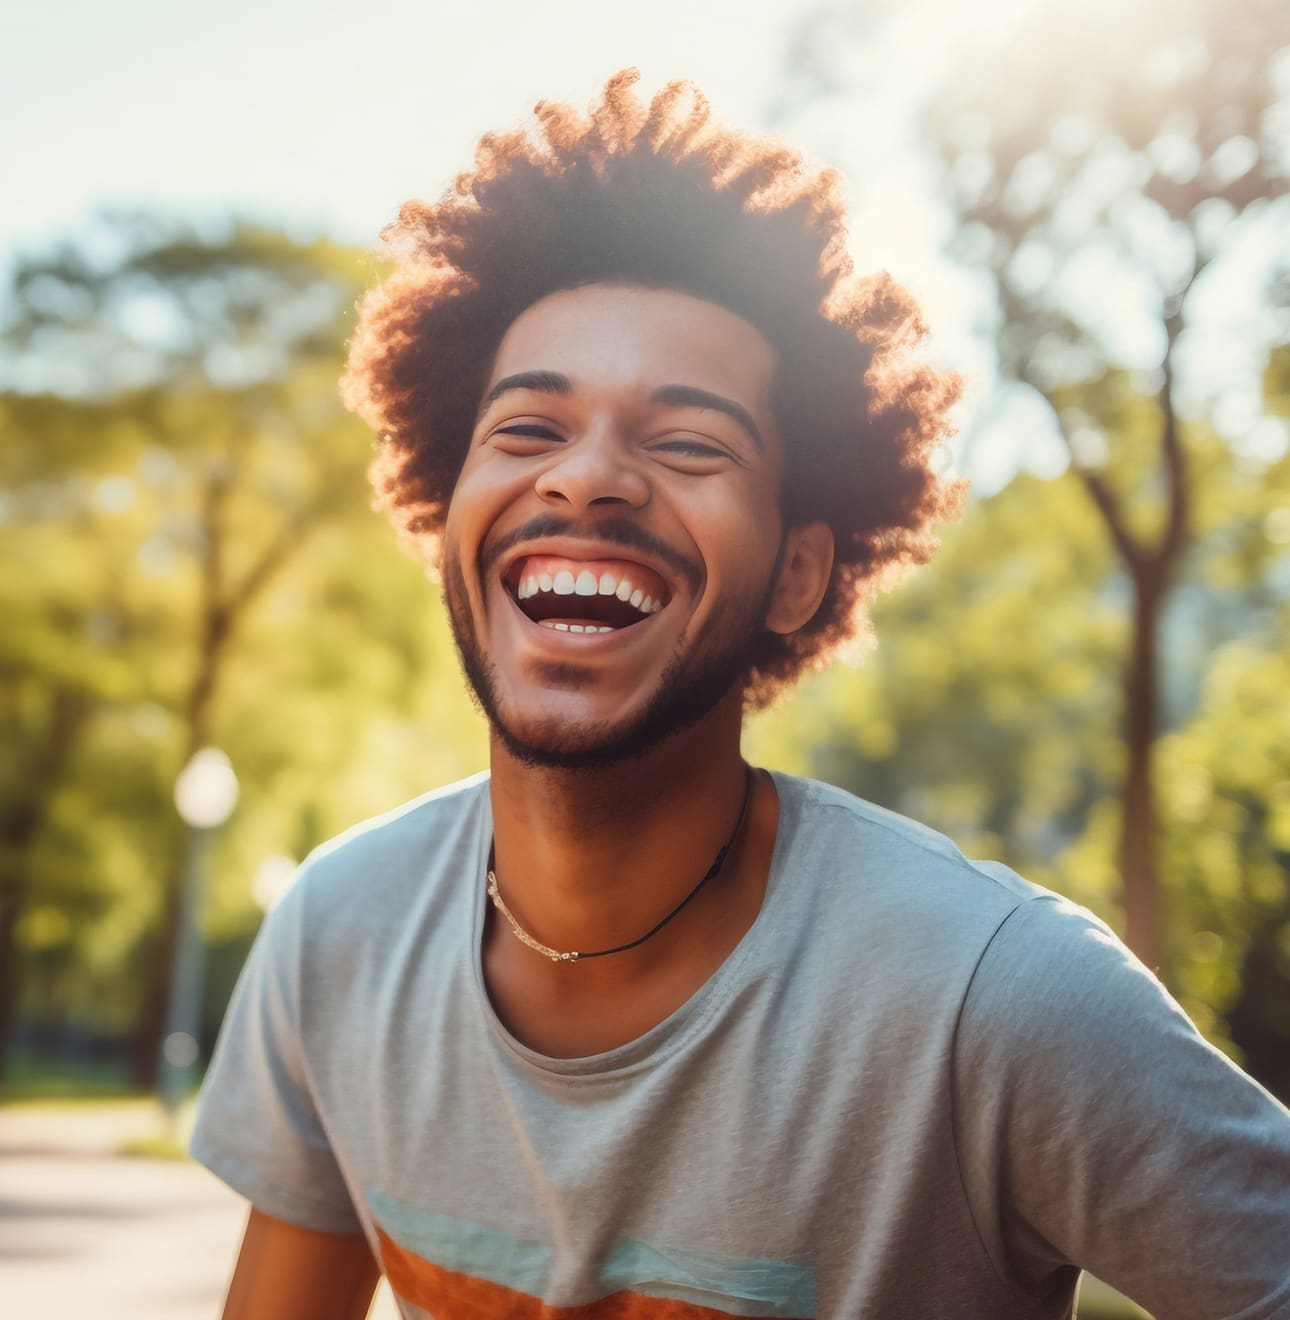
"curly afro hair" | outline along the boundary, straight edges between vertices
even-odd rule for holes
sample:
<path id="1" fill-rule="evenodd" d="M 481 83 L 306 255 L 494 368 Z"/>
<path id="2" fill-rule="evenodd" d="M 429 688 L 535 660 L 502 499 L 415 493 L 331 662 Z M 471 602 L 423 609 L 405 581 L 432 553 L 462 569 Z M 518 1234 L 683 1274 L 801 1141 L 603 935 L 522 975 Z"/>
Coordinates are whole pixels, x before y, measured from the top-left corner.
<path id="1" fill-rule="evenodd" d="M 959 512 L 965 483 L 938 476 L 935 451 L 952 430 L 946 415 L 959 394 L 959 381 L 910 356 L 924 329 L 916 304 L 885 272 L 864 279 L 852 276 L 836 173 L 809 170 L 791 148 L 713 125 L 703 96 L 687 83 L 671 83 L 646 106 L 631 92 L 638 75 L 631 69 L 614 76 L 588 117 L 566 106 L 540 102 L 531 128 L 482 137 L 474 163 L 436 205 L 410 200 L 382 234 L 396 262 L 389 277 L 365 296 L 341 387 L 344 400 L 380 437 L 371 475 L 378 502 L 420 559 L 437 568 L 444 518 L 498 343 L 518 314 L 552 292 L 600 281 L 680 290 L 722 306 L 755 325 L 780 355 L 773 405 L 786 450 L 781 505 L 786 525 L 822 520 L 834 531 L 837 556 L 826 596 L 815 617 L 795 635 L 763 634 L 745 684 L 749 705 L 766 705 L 808 666 L 819 666 L 846 642 L 869 639 L 868 604 L 909 566 L 927 561 L 939 544 L 931 527 Z"/>

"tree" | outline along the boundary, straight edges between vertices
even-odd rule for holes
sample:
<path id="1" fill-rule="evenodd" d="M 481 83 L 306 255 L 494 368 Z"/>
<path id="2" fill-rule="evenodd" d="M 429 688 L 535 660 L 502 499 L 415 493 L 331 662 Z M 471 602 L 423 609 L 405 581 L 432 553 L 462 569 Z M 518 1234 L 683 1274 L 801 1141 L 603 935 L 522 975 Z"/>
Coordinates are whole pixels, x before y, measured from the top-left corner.
<path id="1" fill-rule="evenodd" d="M 1120 689 L 1115 667 L 1132 626 L 1123 607 L 1127 585 L 1080 479 L 1070 471 L 1052 480 L 1021 473 L 995 495 L 970 503 L 962 522 L 944 530 L 936 558 L 873 608 L 877 648 L 856 668 L 837 667 L 811 679 L 784 708 L 761 716 L 751 731 L 750 754 L 822 777 L 949 833 L 969 856 L 1000 859 L 1026 876 L 1089 906 L 1123 931 L 1115 840 L 1125 750 L 1114 723 Z M 1168 879 L 1174 991 L 1204 1033 L 1282 1096 L 1290 1095 L 1283 1062 L 1290 1033 L 1290 929 L 1290 763 L 1287 759 L 1286 640 L 1290 613 L 1290 456 L 1267 462 L 1241 456 L 1197 422 L 1190 437 L 1197 543 L 1167 620 L 1172 727 L 1157 751 L 1163 870 Z"/>
<path id="2" fill-rule="evenodd" d="M 20 748 L 13 811 L 5 818 L 0 900 L 0 1035 L 14 1013 L 16 944 L 22 931 L 29 965 L 55 977 L 83 967 L 113 914 L 133 907 L 104 959 L 135 959 L 143 989 L 123 999 L 135 1024 L 137 1076 L 150 1081 L 164 1022 L 177 924 L 183 836 L 169 802 L 170 784 L 193 750 L 217 738 L 254 774 L 285 774 L 292 749 L 279 750 L 270 768 L 256 744 L 268 709 L 286 726 L 320 685 L 331 688 L 330 723 L 353 734 L 346 708 L 374 650 L 394 643 L 413 667 L 444 648 L 424 632 L 434 609 L 409 609 L 408 591 L 429 591 L 372 513 L 364 474 L 371 437 L 341 409 L 335 387 L 351 312 L 365 273 L 359 256 L 322 241 L 306 244 L 246 226 L 202 236 L 139 215 L 99 221 L 80 241 L 18 263 L 7 306 L 8 393 L 0 398 L 8 494 L 0 535 L 15 571 L 4 584 L 10 627 L 0 654 L 8 694 L 2 713 Z M 273 693 L 261 680 L 301 655 L 313 659 L 309 625 L 338 634 L 338 651 L 298 689 Z M 108 835 L 112 833 L 144 873 L 157 877 L 152 908 L 115 886 Z M 315 608 L 287 640 L 276 616 L 294 600 Z M 327 800 L 326 785 L 316 785 L 296 801 L 305 814 Z M 57 918 L 95 891 L 78 927 Z M 406 674 L 397 704 L 413 709 Z M 366 621 L 375 637 L 354 635 Z M 344 530 L 340 549 L 327 535 Z"/>
<path id="3" fill-rule="evenodd" d="M 1277 223 L 1271 203 L 1285 193 L 1290 164 L 1286 74 L 1290 11 L 1270 0 L 1247 0 L 1235 11 L 1212 0 L 1175 0 L 1115 13 L 1032 5 L 1026 19 L 984 43 L 961 49 L 923 114 L 925 133 L 942 168 L 943 196 L 953 215 L 952 252 L 989 275 L 997 303 L 994 332 L 1001 375 L 1045 399 L 1129 586 L 1132 625 L 1122 683 L 1122 734 L 1127 753 L 1122 783 L 1118 848 L 1129 943 L 1149 966 L 1166 965 L 1157 859 L 1158 825 L 1152 754 L 1161 729 L 1160 622 L 1194 536 L 1195 482 L 1180 397 L 1186 385 L 1195 397 L 1199 312 L 1209 278 L 1261 226 Z M 831 54 L 815 46 L 798 63 L 818 83 L 840 85 L 836 70 L 847 53 L 834 32 Z M 1255 357 L 1276 331 L 1266 324 Z"/>
<path id="4" fill-rule="evenodd" d="M 876 649 L 856 668 L 838 667 L 809 682 L 786 709 L 763 718 L 754 730 L 755 748 L 949 833 L 969 855 L 1000 859 L 1105 911 L 1114 898 L 1091 872 L 1074 887 L 1060 869 L 1061 855 L 1083 835 L 1086 818 L 1113 773 L 1119 746 L 1105 724 L 1116 697 L 1111 662 L 1123 645 L 1125 626 L 1113 595 L 1106 590 L 1110 558 L 1095 515 L 1067 480 L 1049 481 L 1021 475 L 990 500 L 972 503 L 961 523 L 945 530 L 936 558 L 874 606 Z"/>

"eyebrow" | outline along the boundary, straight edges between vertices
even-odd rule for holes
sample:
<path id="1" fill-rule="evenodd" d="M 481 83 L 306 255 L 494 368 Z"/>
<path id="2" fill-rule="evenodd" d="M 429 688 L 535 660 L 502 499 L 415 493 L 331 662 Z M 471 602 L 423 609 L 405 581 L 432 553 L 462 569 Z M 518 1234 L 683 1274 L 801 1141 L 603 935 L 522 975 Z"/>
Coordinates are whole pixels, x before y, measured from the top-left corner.
<path id="1" fill-rule="evenodd" d="M 661 387 L 653 392 L 650 397 L 652 402 L 676 406 L 704 408 L 721 412 L 739 424 L 751 437 L 760 451 L 764 452 L 764 440 L 754 419 L 747 409 L 735 401 L 703 389 L 689 385 L 673 384 Z"/>
<path id="2" fill-rule="evenodd" d="M 650 402 L 674 406 L 709 409 L 723 413 L 743 428 L 755 443 L 759 451 L 764 452 L 765 443 L 760 430 L 750 412 L 736 401 L 695 386 L 680 384 L 669 384 L 656 389 L 650 396 Z M 513 374 L 502 378 L 488 391 L 481 402 L 477 416 L 481 416 L 494 401 L 509 391 L 522 390 L 566 396 L 574 392 L 572 380 L 563 374 L 546 370 L 532 370 Z"/>
<path id="3" fill-rule="evenodd" d="M 477 417 L 481 416 L 492 403 L 503 394 L 513 390 L 524 390 L 566 396 L 573 392 L 572 382 L 566 375 L 546 370 L 532 370 L 513 374 L 502 378 L 485 395 L 478 410 Z"/>

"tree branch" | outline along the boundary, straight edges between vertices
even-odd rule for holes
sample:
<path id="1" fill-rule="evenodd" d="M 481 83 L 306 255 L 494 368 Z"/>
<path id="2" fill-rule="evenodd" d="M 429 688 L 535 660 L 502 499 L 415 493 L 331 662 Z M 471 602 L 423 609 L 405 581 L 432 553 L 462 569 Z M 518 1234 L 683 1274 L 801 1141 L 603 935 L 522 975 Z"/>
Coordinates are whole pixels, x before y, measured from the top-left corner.
<path id="1" fill-rule="evenodd" d="M 1072 468 L 1084 484 L 1100 513 L 1123 560 L 1133 573 L 1138 573 L 1148 558 L 1147 554 L 1129 531 L 1116 498 L 1098 473 L 1082 466 L 1077 462 L 1068 437 L 1063 429 L 1062 434 L 1072 458 Z"/>
<path id="2" fill-rule="evenodd" d="M 334 502 L 331 496 L 324 493 L 297 510 L 282 526 L 277 534 L 264 549 L 238 585 L 231 590 L 225 604 L 225 612 L 230 618 L 244 610 L 265 587 L 293 551 L 301 537 L 309 531 L 320 521 Z"/>
<path id="3" fill-rule="evenodd" d="M 1182 326 L 1181 309 L 1166 319 L 1167 344 L 1163 365 L 1164 378 L 1159 398 L 1162 415 L 1161 444 L 1167 479 L 1169 505 L 1165 529 L 1156 557 L 1166 571 L 1181 554 L 1188 536 L 1190 520 L 1190 497 L 1186 457 L 1172 396 L 1174 376 L 1173 367 L 1173 351 Z"/>

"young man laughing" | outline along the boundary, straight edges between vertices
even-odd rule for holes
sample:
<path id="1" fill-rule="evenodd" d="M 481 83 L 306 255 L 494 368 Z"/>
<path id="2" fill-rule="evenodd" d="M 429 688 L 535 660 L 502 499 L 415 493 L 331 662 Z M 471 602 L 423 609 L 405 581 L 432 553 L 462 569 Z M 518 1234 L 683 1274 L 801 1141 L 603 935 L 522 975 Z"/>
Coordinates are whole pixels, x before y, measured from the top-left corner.
<path id="1" fill-rule="evenodd" d="M 323 847 L 264 925 L 233 998 L 204 1090 L 192 1151 L 253 1204 L 226 1317 L 361 1317 L 383 1272 L 405 1317 L 981 1317 L 1070 1317 L 1080 1268 L 1088 1267 L 1164 1317 L 1290 1317 L 1290 1114 L 1200 1038 L 1159 984 L 1092 915 L 995 864 L 969 861 L 943 836 L 821 784 L 746 766 L 740 752 L 742 718 L 855 635 L 874 591 L 934 550 L 933 525 L 955 513 L 961 491 L 934 470 L 956 384 L 907 356 L 920 331 L 915 307 L 888 279 L 851 276 L 833 177 L 811 174 L 790 150 L 716 129 L 678 86 L 642 106 L 621 74 L 589 119 L 543 104 L 535 129 L 484 140 L 475 166 L 438 205 L 408 204 L 388 233 L 400 265 L 365 302 L 344 389 L 381 438 L 374 476 L 381 500 L 412 547 L 439 571 L 465 673 L 491 724 L 491 773 L 428 795 Z"/>

